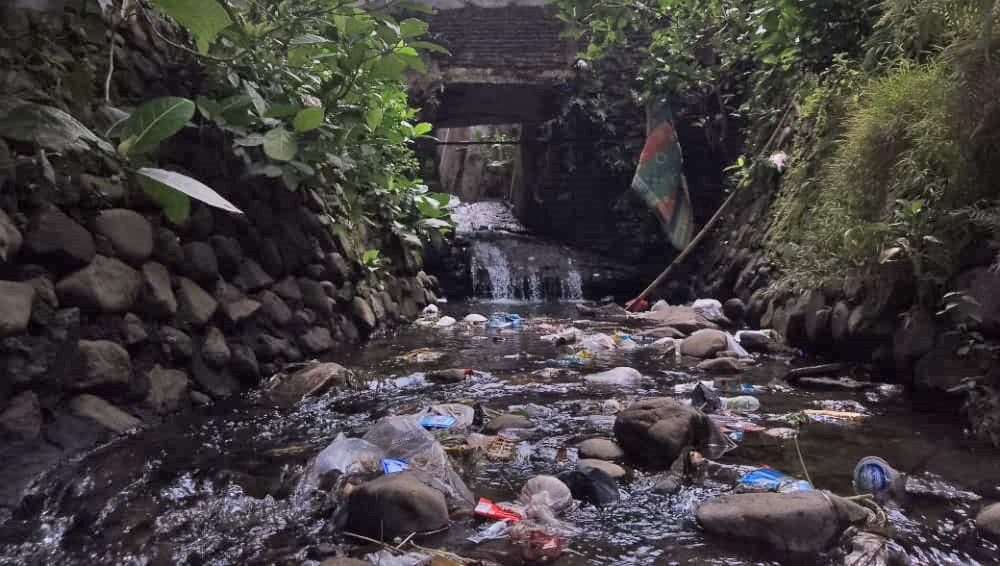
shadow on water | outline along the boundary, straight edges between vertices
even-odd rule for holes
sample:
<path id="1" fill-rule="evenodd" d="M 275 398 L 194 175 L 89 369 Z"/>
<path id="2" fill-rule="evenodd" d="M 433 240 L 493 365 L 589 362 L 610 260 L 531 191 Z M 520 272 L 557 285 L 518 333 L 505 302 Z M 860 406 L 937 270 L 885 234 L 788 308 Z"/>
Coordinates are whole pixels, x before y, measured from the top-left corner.
<path id="1" fill-rule="evenodd" d="M 372 341 L 363 348 L 338 359 L 369 383 L 358 390 L 308 399 L 291 411 L 271 408 L 255 393 L 114 441 L 64 464 L 35 485 L 31 494 L 0 531 L 0 564 L 308 564 L 353 541 L 342 538 L 332 524 L 330 502 L 291 496 L 306 462 L 341 432 L 360 436 L 374 419 L 396 412 L 410 412 L 437 401 L 473 400 L 498 410 L 521 405 L 537 426 L 524 439 L 522 458 L 504 464 L 485 461 L 465 479 L 475 495 L 509 500 L 524 481 L 539 473 L 556 473 L 574 467 L 574 443 L 591 436 L 612 435 L 613 417 L 603 412 L 602 401 L 615 398 L 625 404 L 643 397 L 674 395 L 706 377 L 691 371 L 689 359 L 678 365 L 643 349 L 621 352 L 578 368 L 585 373 L 623 365 L 635 366 L 646 377 L 636 388 L 590 388 L 577 378 L 544 379 L 528 375 L 535 370 L 553 366 L 569 352 L 537 338 L 576 317 L 574 306 L 565 304 L 444 304 L 442 310 L 459 318 L 468 312 L 514 311 L 526 318 L 523 327 L 498 330 L 460 325 L 445 329 L 406 327 Z M 931 472 L 989 499 L 997 499 L 998 454 L 965 439 L 952 409 L 923 406 L 919 412 L 900 402 L 870 402 L 863 393 L 792 390 L 760 390 L 762 413 L 784 414 L 809 407 L 817 399 L 860 400 L 872 416 L 853 425 L 808 422 L 800 436 L 805 462 L 817 486 L 851 495 L 851 473 L 858 458 L 879 454 L 905 472 Z M 730 490 L 728 485 L 689 486 L 671 497 L 652 493 L 653 471 L 634 469 L 621 485 L 622 503 L 604 510 L 581 504 L 565 517 L 577 530 L 558 565 L 658 564 L 839 564 L 838 556 L 785 556 L 746 543 L 704 536 L 693 519 L 699 502 Z M 899 539 L 915 564 L 997 564 L 998 546 L 977 537 L 970 521 L 982 503 L 923 497 L 890 514 Z M 446 548 L 463 555 L 515 566 L 522 561 L 506 540 L 473 544 L 465 539 L 484 525 L 473 518 L 460 518 L 447 531 L 421 540 L 421 544 Z M 770 466 L 795 474 L 800 467 L 792 444 L 754 445 L 748 442 L 722 458 L 723 462 Z M 424 371 L 451 367 L 474 368 L 485 373 L 459 384 L 434 386 L 423 379 Z M 788 362 L 772 360 L 757 365 L 745 375 L 744 382 L 763 386 L 785 371 Z M 431 363 L 406 362 L 398 356 L 416 348 L 439 350 L 445 357 Z M 345 546 L 359 557 L 363 550 Z"/>

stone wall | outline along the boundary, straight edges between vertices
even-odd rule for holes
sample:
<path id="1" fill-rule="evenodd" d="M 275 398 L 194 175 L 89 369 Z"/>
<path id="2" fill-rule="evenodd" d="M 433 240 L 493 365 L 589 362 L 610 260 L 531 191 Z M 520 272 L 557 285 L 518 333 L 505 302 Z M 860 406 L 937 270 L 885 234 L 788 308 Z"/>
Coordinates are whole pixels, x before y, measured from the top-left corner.
<path id="1" fill-rule="evenodd" d="M 36 157 L 33 147 L 0 144 L 0 258 L 0 455 L 6 461 L 0 476 L 0 508 L 14 503 L 30 474 L 70 451 L 82 449 L 113 433 L 157 422 L 174 412 L 232 397 L 288 364 L 314 358 L 332 358 L 378 329 L 417 315 L 424 305 L 435 300 L 432 280 L 413 261 L 420 243 L 375 233 L 361 245 L 333 235 L 320 198 L 312 191 L 291 192 L 272 181 L 246 176 L 242 162 L 232 154 L 230 141 L 211 127 L 186 128 L 160 150 L 159 163 L 203 180 L 247 213 L 238 216 L 194 202 L 190 220 L 183 226 L 170 225 L 156 205 L 137 191 L 117 160 L 86 152 Z M 31 54 L 5 52 L 10 78 L 25 86 L 18 96 L 66 109 L 98 132 L 109 37 L 96 2 L 69 2 L 62 13 L 19 13 L 7 23 L 25 37 L 46 34 L 67 64 L 80 69 L 80 93 L 58 87 L 63 69 L 32 65 Z M 198 68 L 159 45 L 147 23 L 134 21 L 119 31 L 111 98 L 125 106 L 162 94 L 194 96 L 199 80 Z M 364 243 L 379 247 L 394 262 L 383 291 L 370 286 L 358 261 Z"/>

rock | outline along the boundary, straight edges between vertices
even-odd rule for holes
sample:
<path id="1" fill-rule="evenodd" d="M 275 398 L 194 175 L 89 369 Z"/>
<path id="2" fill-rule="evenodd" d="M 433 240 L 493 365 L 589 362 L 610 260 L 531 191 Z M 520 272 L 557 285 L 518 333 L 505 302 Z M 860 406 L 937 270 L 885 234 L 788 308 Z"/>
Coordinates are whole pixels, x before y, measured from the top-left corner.
<path id="1" fill-rule="evenodd" d="M 728 345 L 727 337 L 726 333 L 718 330 L 705 330 L 696 332 L 684 339 L 681 343 L 681 354 L 699 358 L 711 358 L 718 352 L 727 349 Z"/>
<path id="2" fill-rule="evenodd" d="M 284 278 L 273 286 L 272 290 L 280 297 L 285 300 L 295 302 L 299 302 L 303 300 L 303 297 L 297 281 L 293 277 L 289 276 Z"/>
<path id="3" fill-rule="evenodd" d="M 966 344 L 960 332 L 946 332 L 938 337 L 937 342 L 931 350 L 917 361 L 913 369 L 915 386 L 922 389 L 942 391 L 955 387 L 965 378 L 986 375 L 995 364 L 991 356 L 979 350 L 973 350 L 964 355 L 959 355 L 958 351 Z"/>
<path id="4" fill-rule="evenodd" d="M 24 243 L 24 249 L 34 255 L 43 256 L 61 264 L 67 268 L 77 268 L 88 264 L 94 259 L 96 250 L 93 238 L 87 230 L 71 218 L 59 210 L 53 209 L 41 213 L 34 217 Z"/>
<path id="5" fill-rule="evenodd" d="M 312 327 L 299 337 L 299 343 L 305 350 L 313 354 L 318 354 L 330 350 L 334 344 L 330 331 L 324 327 Z"/>
<path id="6" fill-rule="evenodd" d="M 82 374 L 71 384 L 74 389 L 86 389 L 100 386 L 127 385 L 132 381 L 132 369 L 130 356 L 124 348 L 118 344 L 107 340 L 81 340 L 77 342 L 82 364 Z"/>
<path id="7" fill-rule="evenodd" d="M 446 369 L 427 372 L 426 379 L 433 382 L 442 383 L 456 383 L 465 380 L 468 374 L 475 373 L 470 370 L 458 368 L 453 368 L 449 369 Z"/>
<path id="8" fill-rule="evenodd" d="M 161 317 L 171 317 L 177 312 L 178 306 L 176 298 L 172 289 L 170 275 L 166 267 L 156 262 L 146 262 L 141 268 L 142 294 L 142 304 L 145 311 L 154 316 Z"/>
<path id="9" fill-rule="evenodd" d="M 211 397 L 205 394 L 198 391 L 190 391 L 189 394 L 192 403 L 196 405 L 201 407 L 205 407 L 210 406 L 213 402 Z"/>
<path id="10" fill-rule="evenodd" d="M 159 331 L 159 339 L 162 350 L 167 358 L 181 362 L 188 360 L 193 356 L 194 350 L 194 343 L 190 336 L 181 330 L 168 326 L 162 326 Z"/>
<path id="11" fill-rule="evenodd" d="M 439 307 L 435 304 L 431 303 L 424 307 L 420 314 L 427 316 L 433 316 L 439 314 Z"/>
<path id="12" fill-rule="evenodd" d="M 0 208 L 0 264 L 11 262 L 21 249 L 23 242 L 23 238 L 21 233 L 8 215 Z"/>
<path id="13" fill-rule="evenodd" d="M 469 314 L 463 319 L 465 323 L 476 324 L 485 323 L 488 319 L 484 315 L 473 313 Z"/>
<path id="14" fill-rule="evenodd" d="M 660 340 L 664 338 L 678 339 L 679 340 L 685 338 L 687 335 L 673 327 L 665 326 L 639 332 L 637 335 L 656 339 Z"/>
<path id="15" fill-rule="evenodd" d="M 15 440 L 33 440 L 39 437 L 41 433 L 42 419 L 41 407 L 37 395 L 32 391 L 24 391 L 15 396 L 7 405 L 0 415 L 0 431 L 3 437 Z"/>
<path id="16" fill-rule="evenodd" d="M 255 354 L 252 348 L 243 344 L 237 344 L 232 347 L 232 355 L 230 363 L 230 368 L 233 374 L 240 379 L 249 382 L 254 382 L 260 378 L 260 371 L 258 362 Z"/>
<path id="17" fill-rule="evenodd" d="M 705 360 L 696 365 L 696 369 L 712 373 L 726 374 L 727 373 L 737 373 L 743 371 L 743 365 L 736 359 L 729 357 L 721 357 L 713 359 Z"/>
<path id="18" fill-rule="evenodd" d="M 1000 539 L 1000 503 L 994 503 L 984 508 L 977 516 L 975 520 L 977 529 L 982 532 L 996 538 Z"/>
<path id="19" fill-rule="evenodd" d="M 617 464 L 603 460 L 595 459 L 589 459 L 585 458 L 578 461 L 578 469 L 581 471 L 585 471 L 589 469 L 599 469 L 605 472 L 611 477 L 615 479 L 619 479 L 625 476 L 627 473 L 625 469 Z"/>
<path id="20" fill-rule="evenodd" d="M 585 501 L 599 507 L 619 503 L 620 495 L 617 485 L 617 481 L 604 471 L 594 467 L 590 467 L 584 470 L 571 470 L 560 473 L 556 477 L 569 488 L 574 499 Z"/>
<path id="21" fill-rule="evenodd" d="M 75 415 L 92 420 L 115 432 L 121 433 L 141 425 L 140 420 L 99 397 L 88 394 L 83 394 L 72 399 L 69 403 L 69 407 Z"/>
<path id="22" fill-rule="evenodd" d="M 122 336 L 126 345 L 131 346 L 145 342 L 149 336 L 141 319 L 136 315 L 132 313 L 126 313 L 122 322 Z"/>
<path id="23" fill-rule="evenodd" d="M 340 388 L 348 386 L 353 381 L 353 373 L 339 364 L 331 362 L 314 364 L 290 374 L 278 374 L 272 377 L 267 385 L 268 395 L 277 403 L 288 406 L 293 404 L 305 397 L 319 395 L 333 388 Z"/>
<path id="24" fill-rule="evenodd" d="M 170 267 L 175 268 L 183 267 L 184 259 L 183 249 L 178 238 L 174 232 L 166 228 L 157 228 L 154 234 L 154 244 L 153 257 L 158 261 Z"/>
<path id="25" fill-rule="evenodd" d="M 457 322 L 455 318 L 448 316 L 444 316 L 437 321 L 434 326 L 440 328 L 448 327 L 453 326 Z"/>
<path id="26" fill-rule="evenodd" d="M 360 297 L 356 296 L 352 298 L 352 310 L 354 315 L 369 329 L 374 329 L 377 323 L 375 315 L 371 308 L 366 301 Z"/>
<path id="27" fill-rule="evenodd" d="M 237 274 L 244 258 L 243 251 L 238 241 L 234 238 L 216 234 L 210 237 L 210 241 L 216 257 L 219 272 L 231 276 Z"/>
<path id="28" fill-rule="evenodd" d="M 682 481 L 674 474 L 666 474 L 666 475 L 658 479 L 653 486 L 653 490 L 655 493 L 668 494 L 674 494 L 680 491 L 682 487 Z"/>
<path id="29" fill-rule="evenodd" d="M 515 414 L 504 414 L 496 417 L 489 421 L 483 428 L 484 433 L 490 434 L 494 434 L 508 428 L 533 428 L 534 425 L 526 418 Z"/>
<path id="30" fill-rule="evenodd" d="M 591 459 L 614 461 L 622 460 L 625 456 L 624 450 L 613 440 L 601 438 L 593 438 L 584 441 L 579 444 L 579 453 L 581 457 Z"/>
<path id="31" fill-rule="evenodd" d="M 56 286 L 56 292 L 61 303 L 70 306 L 77 306 L 87 310 L 111 312 L 126 312 L 133 306 L 139 294 L 142 283 L 139 273 L 118 259 L 97 255 L 88 266 L 62 279 Z"/>
<path id="32" fill-rule="evenodd" d="M 841 343 L 846 340 L 848 333 L 848 328 L 851 311 L 849 306 L 844 301 L 840 301 L 835 304 L 830 316 L 831 335 L 834 342 Z"/>
<path id="33" fill-rule="evenodd" d="M 192 360 L 191 369 L 191 375 L 194 381 L 203 390 L 215 398 L 222 399 L 230 397 L 240 389 L 240 383 L 231 375 L 225 371 L 217 371 L 207 365 L 199 352 L 196 352 Z"/>
<path id="34" fill-rule="evenodd" d="M 257 298 L 261 305 L 261 312 L 274 324 L 278 326 L 283 326 L 288 324 L 292 318 L 292 312 L 288 306 L 278 293 L 268 290 L 258 293 Z M 297 283 L 294 289 L 298 290 Z M 279 288 L 276 284 L 275 289 Z"/>
<path id="35" fill-rule="evenodd" d="M 329 299 L 321 283 L 314 280 L 302 277 L 298 279 L 299 287 L 301 291 L 303 299 L 303 304 L 323 316 L 329 317 L 333 312 Z"/>
<path id="36" fill-rule="evenodd" d="M 231 352 L 224 335 L 218 328 L 213 326 L 207 330 L 201 350 L 201 354 L 205 363 L 217 369 L 221 369 L 228 365 L 231 359 Z"/>
<path id="37" fill-rule="evenodd" d="M 188 377 L 184 372 L 173 369 L 166 369 L 158 364 L 146 374 L 149 381 L 149 389 L 144 403 L 155 411 L 162 414 L 176 411 L 187 392 L 189 381 Z"/>
<path id="38" fill-rule="evenodd" d="M 592 384 L 614 386 L 635 386 L 641 383 L 642 375 L 639 371 L 628 367 L 618 367 L 606 371 L 584 376 L 583 379 L 587 382 Z"/>
<path id="39" fill-rule="evenodd" d="M 7 281 L 0 281 L 0 336 L 19 334 L 25 332 L 31 318 L 33 302 L 35 298 L 35 290 L 30 284 Z"/>
<path id="40" fill-rule="evenodd" d="M 115 253 L 124 260 L 136 263 L 140 263 L 149 258 L 153 250 L 153 230 L 148 220 L 133 210 L 125 209 L 102 210 L 97 217 L 95 223 L 96 232 L 106 237 L 110 242 Z"/>
<path id="41" fill-rule="evenodd" d="M 253 317 L 261 308 L 261 303 L 255 300 L 246 297 L 230 302 L 222 304 L 222 311 L 227 320 L 234 324 L 238 324 Z"/>
<path id="42" fill-rule="evenodd" d="M 47 327 L 51 325 L 53 321 L 55 312 L 59 305 L 58 299 L 53 282 L 47 276 L 36 276 L 24 282 L 29 285 L 34 289 L 35 295 L 32 305 L 31 317 L 30 321 L 40 326 Z"/>
<path id="43" fill-rule="evenodd" d="M 217 301 L 194 281 L 190 279 L 182 277 L 179 282 L 177 295 L 179 308 L 179 314 L 182 319 L 196 326 L 202 326 L 210 321 L 218 307 Z"/>
<path id="44" fill-rule="evenodd" d="M 347 522 L 345 530 L 386 541 L 415 532 L 434 531 L 448 526 L 449 516 L 445 498 L 442 492 L 427 486 L 419 480 L 415 472 L 403 472 L 383 476 L 362 485 L 351 492 L 347 502 Z"/>
<path id="45" fill-rule="evenodd" d="M 640 317 L 649 320 L 655 321 L 661 326 L 669 326 L 686 333 L 691 333 L 701 329 L 717 327 L 700 314 L 695 311 L 692 307 L 680 306 L 671 306 L 662 309 L 641 314 Z"/>
<path id="46" fill-rule="evenodd" d="M 45 426 L 44 435 L 48 441 L 64 450 L 74 452 L 89 448 L 98 443 L 106 433 L 106 429 L 94 421 L 66 413 L 57 413 L 51 421 Z"/>
<path id="47" fill-rule="evenodd" d="M 184 263 L 185 267 L 184 272 L 192 279 L 201 283 L 211 284 L 219 277 L 219 268 L 217 258 L 215 252 L 209 244 L 205 242 L 190 242 L 182 247 L 185 259 Z"/>
<path id="48" fill-rule="evenodd" d="M 255 260 L 247 258 L 243 262 L 240 267 L 239 272 L 232 282 L 243 291 L 249 293 L 271 286 L 275 281 Z"/>
<path id="49" fill-rule="evenodd" d="M 706 415 L 671 398 L 662 397 L 641 400 L 617 414 L 614 431 L 619 444 L 631 458 L 654 467 L 669 467 L 685 447 L 691 446 L 709 457 L 718 457 L 717 448 L 713 448 L 720 434 L 713 423 Z"/>
<path id="50" fill-rule="evenodd" d="M 742 321 L 746 314 L 747 310 L 745 303 L 740 298 L 731 298 L 724 303 L 722 309 L 723 315 L 732 321 L 733 323 L 738 324 Z"/>
<path id="51" fill-rule="evenodd" d="M 926 309 L 919 307 L 913 307 L 902 317 L 893 338 L 893 352 L 895 368 L 901 374 L 910 373 L 916 361 L 933 349 L 937 332 L 937 327 L 935 319 L 932 313 Z"/>
<path id="52" fill-rule="evenodd" d="M 832 545 L 846 528 L 852 524 L 865 520 L 869 513 L 864 507 L 829 493 L 813 490 L 785 494 L 775 493 L 752 493 L 720 496 L 706 501 L 699 506 L 696 512 L 697 520 L 706 531 L 728 537 L 737 537 L 764 542 L 779 550 L 811 554 L 824 551 Z"/>

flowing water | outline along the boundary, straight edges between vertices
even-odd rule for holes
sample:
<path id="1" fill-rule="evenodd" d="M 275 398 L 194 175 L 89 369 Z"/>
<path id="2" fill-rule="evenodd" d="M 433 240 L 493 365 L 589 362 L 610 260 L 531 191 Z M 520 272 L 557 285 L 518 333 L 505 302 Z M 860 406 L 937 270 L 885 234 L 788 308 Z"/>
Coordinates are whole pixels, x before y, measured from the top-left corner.
<path id="1" fill-rule="evenodd" d="M 614 419 L 601 405 L 611 398 L 626 404 L 643 397 L 683 394 L 706 376 L 642 347 L 591 360 L 577 369 L 584 373 L 622 365 L 638 368 L 645 377 L 637 387 L 589 388 L 578 376 L 553 379 L 530 375 L 540 368 L 565 366 L 569 350 L 538 339 L 575 316 L 572 304 L 466 304 L 450 303 L 441 310 L 460 319 L 468 312 L 514 311 L 526 318 L 520 328 L 494 329 L 459 325 L 442 329 L 411 326 L 373 340 L 358 351 L 333 358 L 353 369 L 366 386 L 306 400 L 290 411 L 272 408 L 255 393 L 114 441 L 64 464 L 35 485 L 30 496 L 0 531 L 0 564 L 178 564 L 189 565 L 314 564 L 340 549 L 359 557 L 378 548 L 344 537 L 333 522 L 331 502 L 293 495 L 306 462 L 341 432 L 361 436 L 372 421 L 386 415 L 412 413 L 431 403 L 470 400 L 498 410 L 519 409 L 527 413 L 536 426 L 522 440 L 517 461 L 499 463 L 486 460 L 466 470 L 466 482 L 475 494 L 500 501 L 514 498 L 521 484 L 534 475 L 572 469 L 576 456 L 573 444 L 592 436 L 611 436 Z M 763 404 L 755 422 L 812 406 L 816 400 L 833 399 L 859 401 L 871 415 L 854 424 L 807 422 L 800 435 L 804 460 L 817 487 L 851 495 L 851 472 L 860 457 L 879 454 L 904 472 L 939 474 L 946 482 L 985 496 L 983 501 L 971 502 L 943 497 L 914 497 L 889 514 L 897 537 L 915 565 L 996 564 L 1000 547 L 977 537 L 970 521 L 983 502 L 997 499 L 998 456 L 992 451 L 965 441 L 954 414 L 931 406 L 916 410 L 900 399 L 888 400 L 873 392 L 811 391 L 771 386 L 772 379 L 787 370 L 788 361 L 767 359 L 742 377 Z M 621 485 L 622 503 L 602 510 L 582 503 L 563 518 L 577 529 L 558 565 L 656 564 L 839 564 L 837 554 L 814 557 L 791 556 L 701 533 L 692 516 L 699 502 L 732 488 L 712 481 L 669 496 L 652 493 L 652 470 L 632 469 Z M 465 539 L 487 524 L 469 516 L 456 519 L 447 531 L 419 539 L 420 545 L 449 549 L 464 556 L 509 565 L 521 564 L 518 552 L 504 539 L 475 544 Z M 795 474 L 800 470 L 792 443 L 754 444 L 747 441 L 721 459 L 725 463 L 768 465 Z M 458 384 L 436 385 L 423 380 L 425 370 L 450 367 L 476 368 L 484 373 Z M 444 357 L 430 364 L 403 360 L 399 356 L 418 347 L 442 352 Z M 609 333 L 617 327 L 591 321 L 590 327 Z"/>

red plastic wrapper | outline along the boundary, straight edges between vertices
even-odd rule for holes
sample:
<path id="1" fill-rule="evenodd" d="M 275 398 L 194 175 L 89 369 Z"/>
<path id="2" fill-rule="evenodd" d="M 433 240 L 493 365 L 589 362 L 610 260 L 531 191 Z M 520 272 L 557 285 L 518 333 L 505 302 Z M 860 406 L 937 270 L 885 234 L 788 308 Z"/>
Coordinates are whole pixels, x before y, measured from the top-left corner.
<path id="1" fill-rule="evenodd" d="M 481 516 L 501 520 L 507 519 L 516 521 L 521 519 L 521 516 L 513 511 L 501 507 L 490 500 L 485 498 L 480 499 L 474 510 L 475 514 Z"/>

